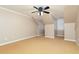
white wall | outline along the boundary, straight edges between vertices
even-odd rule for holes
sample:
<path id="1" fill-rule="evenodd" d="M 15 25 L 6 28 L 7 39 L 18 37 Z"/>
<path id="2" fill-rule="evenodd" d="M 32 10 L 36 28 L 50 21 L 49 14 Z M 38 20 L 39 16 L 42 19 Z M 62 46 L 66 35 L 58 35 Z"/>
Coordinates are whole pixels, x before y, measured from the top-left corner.
<path id="1" fill-rule="evenodd" d="M 45 27 L 45 37 L 52 38 L 54 38 L 54 24 L 46 24 Z"/>
<path id="2" fill-rule="evenodd" d="M 42 20 L 41 16 L 35 18 L 34 16 L 33 19 L 37 26 L 37 35 L 40 36 L 44 36 L 44 27 L 43 18 Z"/>
<path id="3" fill-rule="evenodd" d="M 73 41 L 75 41 L 75 23 L 65 23 L 64 26 L 64 40 Z"/>
<path id="4" fill-rule="evenodd" d="M 57 19 L 55 19 L 54 22 L 54 35 L 56 38 L 57 26 Z"/>
<path id="5" fill-rule="evenodd" d="M 79 5 L 78 7 L 78 11 L 76 23 L 76 41 L 79 46 Z"/>
<path id="6" fill-rule="evenodd" d="M 0 8 L 0 44 L 3 43 L 5 43 L 11 41 L 22 39 L 26 38 L 27 39 L 28 38 L 36 35 L 36 25 L 33 21 L 29 16 L 24 16 L 20 15 L 15 12 L 14 14 L 14 12 L 10 12 L 10 10 L 6 10 L 5 8 Z"/>
<path id="7" fill-rule="evenodd" d="M 37 26 L 37 32 L 38 36 L 43 36 L 44 34 L 44 25 L 41 23 L 40 22 Z"/>

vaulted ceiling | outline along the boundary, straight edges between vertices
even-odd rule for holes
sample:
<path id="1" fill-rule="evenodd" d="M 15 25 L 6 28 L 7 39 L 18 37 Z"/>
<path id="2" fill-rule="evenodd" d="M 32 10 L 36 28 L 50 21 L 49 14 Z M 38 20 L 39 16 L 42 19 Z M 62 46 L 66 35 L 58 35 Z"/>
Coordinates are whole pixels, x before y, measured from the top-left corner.
<path id="1" fill-rule="evenodd" d="M 22 13 L 22 14 L 30 16 L 34 18 L 35 19 L 39 19 L 39 18 L 43 19 L 43 21 L 45 24 L 50 23 L 52 23 L 52 17 L 57 18 L 63 18 L 64 16 L 64 6 L 60 5 L 52 5 L 48 6 L 51 8 L 48 10 L 50 13 L 51 14 L 45 14 L 42 16 L 41 17 L 36 14 L 38 13 L 31 13 L 32 11 L 36 11 L 36 9 L 34 9 L 32 5 L 1 5 L 0 7 L 2 7 L 10 9 L 15 11 L 18 12 Z M 44 5 L 43 7 L 45 7 Z M 38 5 L 37 4 L 37 6 L 38 6 Z"/>
<path id="2" fill-rule="evenodd" d="M 77 5 L 67 5 L 66 7 L 65 5 L 64 12 L 64 19 L 65 23 L 71 23 L 76 21 L 77 17 L 78 10 L 79 6 Z"/>

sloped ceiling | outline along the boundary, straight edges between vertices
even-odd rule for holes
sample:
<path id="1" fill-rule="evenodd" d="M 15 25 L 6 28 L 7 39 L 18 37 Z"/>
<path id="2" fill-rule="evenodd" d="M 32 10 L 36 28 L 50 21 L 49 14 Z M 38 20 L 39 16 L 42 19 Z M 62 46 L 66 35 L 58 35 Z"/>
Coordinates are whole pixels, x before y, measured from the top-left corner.
<path id="1" fill-rule="evenodd" d="M 64 11 L 64 19 L 65 23 L 68 23 L 75 22 L 77 17 L 78 8 L 79 6 L 73 5 L 69 6 L 65 6 Z"/>
<path id="2" fill-rule="evenodd" d="M 52 19 L 53 21 L 52 17 L 59 18 L 63 18 L 64 16 L 64 6 L 58 5 L 53 5 L 49 6 L 50 8 L 48 11 L 51 13 L 49 14 L 45 14 L 42 16 L 41 17 L 36 14 L 38 13 L 31 13 L 32 11 L 36 11 L 36 9 L 34 9 L 32 5 L 1 5 L 0 7 L 2 7 L 10 9 L 15 11 L 18 12 L 22 13 L 22 14 L 30 16 L 37 20 L 40 19 L 42 19 L 45 24 L 49 24 L 53 22 Z M 45 7 L 44 5 L 43 7 Z"/>

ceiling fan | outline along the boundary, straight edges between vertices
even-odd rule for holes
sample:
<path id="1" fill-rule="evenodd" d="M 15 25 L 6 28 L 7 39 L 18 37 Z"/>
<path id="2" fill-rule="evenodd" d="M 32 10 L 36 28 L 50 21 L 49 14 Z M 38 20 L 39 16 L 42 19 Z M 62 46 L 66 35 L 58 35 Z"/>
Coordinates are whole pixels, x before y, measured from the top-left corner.
<path id="1" fill-rule="evenodd" d="M 38 10 L 36 11 L 31 12 L 33 13 L 38 12 L 39 15 L 42 15 L 44 13 L 49 14 L 51 12 L 45 11 L 50 8 L 49 6 L 43 7 L 42 6 L 40 7 L 32 6 L 36 9 Z"/>

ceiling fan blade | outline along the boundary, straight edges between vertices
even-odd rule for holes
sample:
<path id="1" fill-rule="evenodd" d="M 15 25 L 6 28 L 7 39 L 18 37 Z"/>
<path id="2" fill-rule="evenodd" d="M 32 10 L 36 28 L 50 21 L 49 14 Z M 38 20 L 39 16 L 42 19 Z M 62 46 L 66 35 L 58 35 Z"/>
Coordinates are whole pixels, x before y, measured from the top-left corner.
<path id="1" fill-rule="evenodd" d="M 36 9 L 39 9 L 35 6 L 32 6 Z"/>
<path id="2" fill-rule="evenodd" d="M 32 13 L 39 12 L 37 11 L 33 11 Z"/>
<path id="3" fill-rule="evenodd" d="M 44 8 L 44 10 L 49 9 L 49 6 L 48 6 Z"/>
<path id="4" fill-rule="evenodd" d="M 49 14 L 51 12 L 43 11 L 45 13 Z"/>

